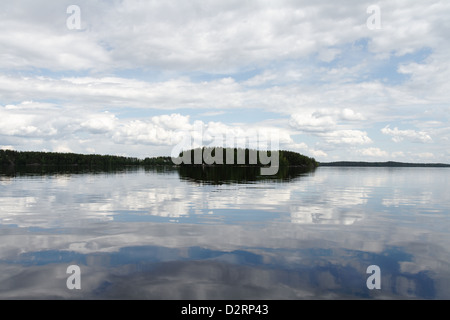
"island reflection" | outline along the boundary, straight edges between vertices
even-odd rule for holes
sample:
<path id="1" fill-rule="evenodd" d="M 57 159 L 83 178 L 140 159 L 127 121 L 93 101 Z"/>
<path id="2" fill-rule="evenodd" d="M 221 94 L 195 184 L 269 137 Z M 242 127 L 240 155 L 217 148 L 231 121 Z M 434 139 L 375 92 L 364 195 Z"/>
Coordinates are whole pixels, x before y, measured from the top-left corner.
<path id="1" fill-rule="evenodd" d="M 274 175 L 261 175 L 260 168 L 256 167 L 242 166 L 182 166 L 177 168 L 181 179 L 197 183 L 218 185 L 223 184 L 241 183 L 272 182 L 286 182 L 295 180 L 304 175 L 313 174 L 316 168 L 292 167 L 279 167 L 277 173 Z"/>
<path id="2" fill-rule="evenodd" d="M 277 173 L 273 175 L 261 175 L 261 168 L 253 166 L 185 166 L 163 165 L 156 165 L 154 166 L 123 166 L 95 167 L 91 168 L 72 166 L 32 166 L 10 167 L 2 168 L 0 174 L 6 177 L 33 176 L 58 175 L 69 175 L 88 174 L 92 175 L 99 174 L 107 174 L 128 173 L 137 172 L 143 169 L 147 172 L 152 172 L 160 174 L 177 172 L 181 180 L 189 181 L 199 183 L 216 185 L 237 183 L 276 182 L 287 182 L 295 180 L 304 175 L 309 175 L 314 173 L 316 168 L 308 168 L 297 166 L 285 166 L 279 167 Z"/>

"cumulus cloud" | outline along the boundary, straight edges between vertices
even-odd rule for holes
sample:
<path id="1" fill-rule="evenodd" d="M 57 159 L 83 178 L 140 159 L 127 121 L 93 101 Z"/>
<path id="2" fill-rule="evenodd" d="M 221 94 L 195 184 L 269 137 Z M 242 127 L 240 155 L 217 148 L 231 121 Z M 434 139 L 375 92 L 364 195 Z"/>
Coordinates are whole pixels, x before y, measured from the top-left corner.
<path id="1" fill-rule="evenodd" d="M 89 143 L 103 141 L 111 148 L 112 153 L 130 155 L 128 149 L 123 152 L 123 145 L 127 145 L 127 149 L 136 146 L 162 146 L 166 155 L 180 142 L 188 138 L 190 143 L 188 147 L 211 146 L 249 147 L 262 149 L 269 148 L 273 149 L 283 145 L 290 145 L 293 141 L 289 131 L 275 126 L 261 125 L 248 126 L 244 125 L 230 125 L 217 121 L 205 122 L 197 120 L 191 120 L 190 116 L 177 113 L 167 114 L 145 118 L 135 119 L 119 118 L 111 112 L 98 112 L 94 110 L 82 109 L 66 109 L 64 113 L 54 114 L 55 105 L 41 106 L 35 109 L 33 102 L 17 105 L 9 105 L 5 107 L 0 107 L 0 137 L 6 138 L 19 136 L 36 138 L 42 137 L 47 139 L 48 143 L 40 148 L 54 151 L 63 152 L 78 150 L 80 145 L 84 145 L 87 152 L 91 152 L 97 148 Z M 28 145 L 29 151 L 37 146 Z"/>
<path id="2" fill-rule="evenodd" d="M 158 145 L 169 146 L 173 145 L 176 141 L 175 139 L 181 139 L 180 135 L 184 130 L 189 130 L 192 126 L 188 121 L 189 117 L 175 114 L 154 117 L 148 120 L 122 120 L 115 130 L 109 133 L 111 134 L 114 142 L 121 144 L 129 144 Z"/>
<path id="3" fill-rule="evenodd" d="M 387 126 L 380 130 L 383 134 L 392 136 L 392 140 L 395 142 L 400 142 L 406 139 L 410 141 L 415 142 L 425 143 L 432 142 L 432 139 L 426 132 L 422 131 L 417 131 L 409 129 L 407 130 L 399 130 L 396 126 L 393 130 L 388 126 Z"/>
<path id="4" fill-rule="evenodd" d="M 359 130 L 337 130 L 321 134 L 319 135 L 328 143 L 334 145 L 338 144 L 338 145 L 342 144 L 355 145 L 362 145 L 369 144 L 373 142 L 367 134 L 367 132 Z"/>
<path id="5" fill-rule="evenodd" d="M 118 119 L 113 115 L 108 113 L 104 113 L 88 119 L 80 124 L 81 128 L 83 128 L 94 134 L 110 132 L 114 131 L 117 125 Z"/>
<path id="6" fill-rule="evenodd" d="M 337 122 L 341 119 L 352 121 L 359 120 L 363 117 L 359 114 L 350 109 L 346 108 L 342 110 L 324 109 L 311 112 L 296 113 L 291 116 L 289 123 L 291 127 L 302 132 L 308 133 L 318 137 L 322 138 L 324 142 L 330 145 L 340 145 L 344 144 L 351 145 L 355 144 L 359 145 L 372 143 L 372 140 L 368 137 L 367 132 L 353 129 L 345 129 Z"/>
<path id="7" fill-rule="evenodd" d="M 349 108 L 344 108 L 340 113 L 340 118 L 343 120 L 352 121 L 365 120 L 365 117 L 360 113 L 353 110 Z"/>
<path id="8" fill-rule="evenodd" d="M 339 122 L 353 122 L 365 120 L 365 117 L 360 113 L 348 108 L 333 108 L 329 107 L 313 110 L 306 110 L 298 112 L 292 114 L 289 122 L 290 126 L 300 131 L 318 133 L 336 130 L 338 128 Z"/>
<path id="9" fill-rule="evenodd" d="M 312 132 L 322 132 L 332 130 L 336 126 L 336 122 L 331 116 L 323 115 L 317 112 L 313 113 L 296 113 L 291 116 L 290 123 L 291 126 L 301 131 Z"/>
<path id="10" fill-rule="evenodd" d="M 43 112 L 40 105 L 27 102 L 18 106 L 8 105 L 0 108 L 0 135 L 26 137 L 51 137 L 57 134 L 63 124 L 54 118 L 50 118 L 46 112 Z M 29 112 L 30 110 L 34 110 L 34 112 Z"/>

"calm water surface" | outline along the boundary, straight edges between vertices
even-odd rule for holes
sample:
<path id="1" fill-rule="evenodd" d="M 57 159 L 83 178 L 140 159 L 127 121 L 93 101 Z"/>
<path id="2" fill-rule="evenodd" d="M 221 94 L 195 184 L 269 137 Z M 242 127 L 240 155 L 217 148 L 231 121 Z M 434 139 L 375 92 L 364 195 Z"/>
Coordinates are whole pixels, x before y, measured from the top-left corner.
<path id="1" fill-rule="evenodd" d="M 0 299 L 6 299 L 240 299 L 328 299 L 351 298 L 386 299 L 450 299 L 450 168 L 350 168 L 320 167 L 313 172 L 294 175 L 287 179 L 222 181 L 217 179 L 209 181 L 175 170 L 131 170 L 126 172 L 0 176 Z M 71 265 L 79 265 L 81 272 L 81 289 L 68 290 L 66 268 Z M 370 290 L 366 284 L 370 264 L 379 266 L 381 273 L 381 288 Z"/>

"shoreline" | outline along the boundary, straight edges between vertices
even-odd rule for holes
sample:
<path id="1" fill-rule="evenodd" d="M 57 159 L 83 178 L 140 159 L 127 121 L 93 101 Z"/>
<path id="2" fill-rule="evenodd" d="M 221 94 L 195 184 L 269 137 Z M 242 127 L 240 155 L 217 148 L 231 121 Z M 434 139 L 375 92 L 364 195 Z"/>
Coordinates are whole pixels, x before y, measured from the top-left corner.
<path id="1" fill-rule="evenodd" d="M 319 162 L 319 166 L 326 167 L 332 167 L 330 166 L 339 167 L 433 167 L 446 168 L 450 168 L 450 164 L 440 163 L 418 163 L 396 162 L 392 161 L 380 162 L 375 162 L 353 161 L 338 161 L 334 162 L 325 162 L 323 163 Z"/>

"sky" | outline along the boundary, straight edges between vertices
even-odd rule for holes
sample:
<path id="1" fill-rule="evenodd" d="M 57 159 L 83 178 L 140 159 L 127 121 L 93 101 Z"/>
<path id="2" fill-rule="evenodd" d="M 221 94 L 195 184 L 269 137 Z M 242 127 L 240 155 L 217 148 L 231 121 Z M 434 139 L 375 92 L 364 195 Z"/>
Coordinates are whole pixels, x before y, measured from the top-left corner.
<path id="1" fill-rule="evenodd" d="M 0 148 L 24 151 L 48 151 L 123 155 L 141 158 L 170 154 L 189 140 L 193 145 L 216 146 L 233 141 L 239 147 L 256 140 L 262 148 L 268 140 L 280 149 L 300 152 L 322 162 L 344 160 L 373 161 L 438 162 L 450 163 L 450 1 L 365 1 L 355 0 L 333 1 L 242 1 L 144 1 L 134 0 L 90 1 L 19 0 L 0 3 Z"/>

